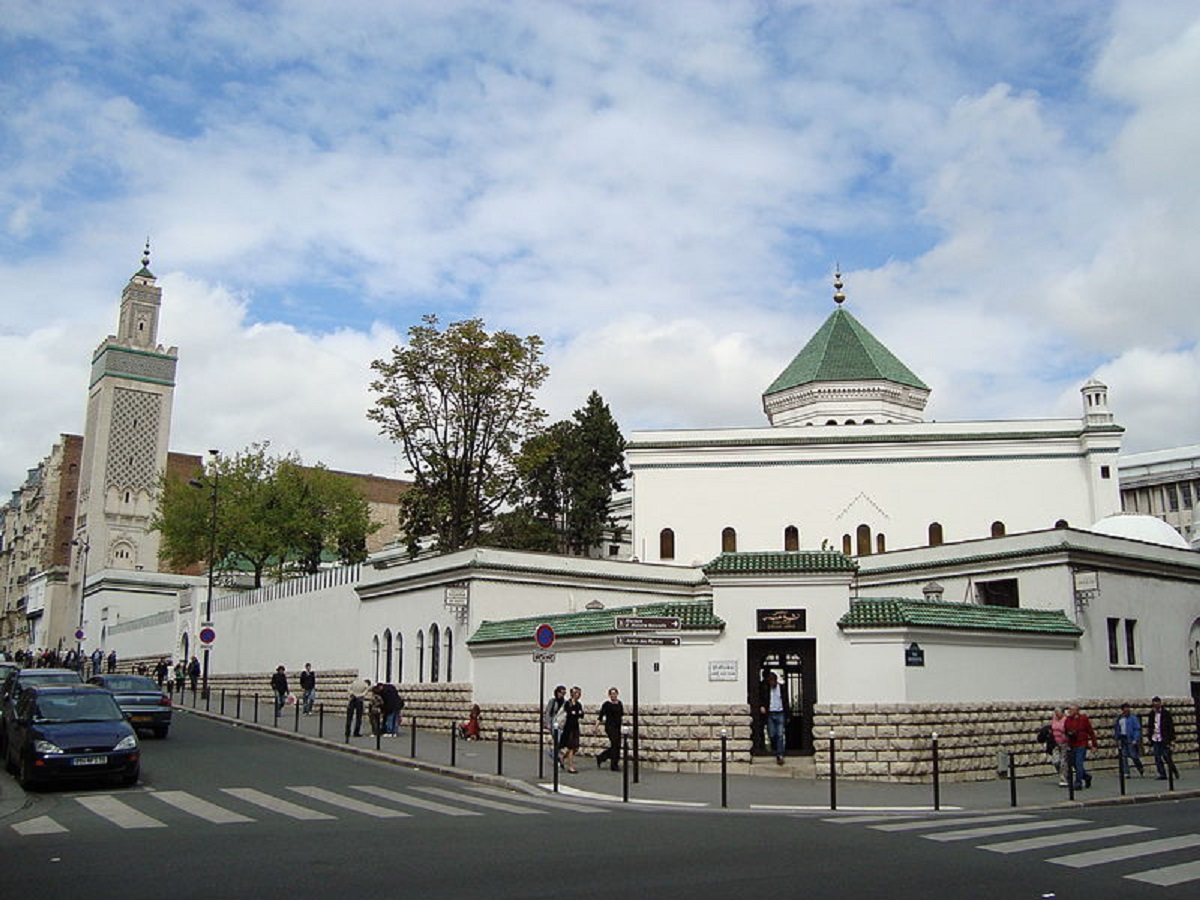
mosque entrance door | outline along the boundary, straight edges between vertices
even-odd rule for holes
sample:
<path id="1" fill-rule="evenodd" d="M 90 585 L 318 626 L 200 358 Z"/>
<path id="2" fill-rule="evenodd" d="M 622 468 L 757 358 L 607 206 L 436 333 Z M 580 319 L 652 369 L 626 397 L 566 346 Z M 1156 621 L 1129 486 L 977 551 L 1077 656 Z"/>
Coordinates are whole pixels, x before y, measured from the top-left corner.
<path id="1" fill-rule="evenodd" d="M 816 701 L 816 641 L 812 638 L 748 640 L 748 654 L 749 698 L 754 713 L 755 725 L 753 731 L 752 752 L 756 755 L 770 754 L 762 722 L 757 713 L 760 694 L 770 672 L 774 672 L 787 690 L 790 704 L 790 713 L 786 727 L 788 755 L 810 755 L 814 753 L 812 729 L 813 707 Z"/>

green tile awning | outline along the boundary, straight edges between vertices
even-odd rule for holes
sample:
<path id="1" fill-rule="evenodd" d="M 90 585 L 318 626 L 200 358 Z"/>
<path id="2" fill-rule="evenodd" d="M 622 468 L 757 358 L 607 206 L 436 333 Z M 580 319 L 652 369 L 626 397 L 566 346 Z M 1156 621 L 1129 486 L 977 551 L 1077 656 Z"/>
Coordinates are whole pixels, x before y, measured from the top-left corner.
<path id="1" fill-rule="evenodd" d="M 805 384 L 823 382 L 889 381 L 928 391 L 928 386 L 919 378 L 847 311 L 838 307 L 764 393 L 770 395 Z"/>
<path id="2" fill-rule="evenodd" d="M 977 605 L 979 604 L 892 598 L 863 598 L 852 602 L 850 610 L 837 623 L 844 630 L 911 627 L 1049 634 L 1079 636 L 1083 630 L 1068 619 L 1064 611 Z"/>
<path id="3" fill-rule="evenodd" d="M 857 568 L 857 563 L 849 557 L 837 551 L 761 551 L 724 553 L 704 566 L 703 570 L 707 576 L 719 575 L 794 574 L 840 572 L 854 572 Z"/>
<path id="4" fill-rule="evenodd" d="M 682 630 L 723 630 L 726 622 L 714 615 L 711 600 L 699 601 L 657 602 L 624 607 L 542 615 L 512 619 L 483 621 L 466 643 L 473 645 L 518 641 L 528 641 L 532 649 L 534 634 L 539 625 L 548 623 L 554 630 L 557 638 L 617 634 L 614 620 L 616 616 L 675 617 L 680 618 Z"/>

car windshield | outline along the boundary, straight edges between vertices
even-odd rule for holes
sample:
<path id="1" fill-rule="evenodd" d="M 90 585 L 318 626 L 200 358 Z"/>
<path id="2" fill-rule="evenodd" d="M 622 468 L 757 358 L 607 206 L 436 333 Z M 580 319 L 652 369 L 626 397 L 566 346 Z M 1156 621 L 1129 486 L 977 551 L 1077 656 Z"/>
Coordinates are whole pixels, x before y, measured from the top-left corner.
<path id="1" fill-rule="evenodd" d="M 156 683 L 147 676 L 106 676 L 103 680 L 98 679 L 95 683 L 100 684 L 111 691 L 118 692 L 153 692 L 158 693 L 159 689 Z"/>
<path id="2" fill-rule="evenodd" d="M 80 722 L 121 720 L 123 715 L 110 696 L 105 693 L 67 693 L 41 696 L 37 698 L 34 714 L 35 722 Z"/>

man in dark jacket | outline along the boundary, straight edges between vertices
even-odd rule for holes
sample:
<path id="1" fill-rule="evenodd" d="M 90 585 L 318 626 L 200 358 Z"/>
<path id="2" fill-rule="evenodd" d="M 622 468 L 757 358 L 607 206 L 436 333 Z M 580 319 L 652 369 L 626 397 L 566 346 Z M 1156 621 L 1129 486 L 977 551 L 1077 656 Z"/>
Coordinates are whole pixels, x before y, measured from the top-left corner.
<path id="1" fill-rule="evenodd" d="M 1151 702 L 1151 710 L 1147 714 L 1144 732 L 1149 738 L 1153 752 L 1158 780 L 1167 780 L 1167 766 L 1175 779 L 1179 779 L 1179 772 L 1172 758 L 1172 745 L 1175 738 L 1172 713 L 1163 705 L 1161 697 L 1155 695 Z"/>
<path id="2" fill-rule="evenodd" d="M 759 711 L 766 723 L 768 738 L 772 750 L 775 754 L 778 765 L 783 765 L 786 748 L 786 728 L 789 706 L 786 686 L 780 682 L 776 673 L 772 671 L 767 674 L 766 681 L 761 685 Z"/>
<path id="3" fill-rule="evenodd" d="M 277 717 L 284 707 L 288 693 L 288 682 L 285 668 L 283 665 L 279 665 L 271 677 L 270 682 L 271 687 L 274 693 L 275 703 L 275 713 Z"/>
<path id="4" fill-rule="evenodd" d="M 312 711 L 315 700 L 316 692 L 316 673 L 313 671 L 311 663 L 306 663 L 304 671 L 301 672 L 299 678 L 300 686 L 303 693 L 303 714 L 307 716 L 312 715 Z"/>
<path id="5" fill-rule="evenodd" d="M 397 688 L 392 683 L 381 683 L 376 686 L 382 702 L 382 711 L 384 718 L 383 734 L 389 736 L 396 736 L 398 733 L 400 714 L 404 704 Z"/>

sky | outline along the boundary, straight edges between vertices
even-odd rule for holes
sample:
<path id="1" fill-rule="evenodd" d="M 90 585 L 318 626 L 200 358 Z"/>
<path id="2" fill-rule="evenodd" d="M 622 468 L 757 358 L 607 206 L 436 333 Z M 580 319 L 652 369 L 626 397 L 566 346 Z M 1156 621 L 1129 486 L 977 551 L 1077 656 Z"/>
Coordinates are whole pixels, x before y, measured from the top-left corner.
<path id="1" fill-rule="evenodd" d="M 159 340 L 180 350 L 170 446 L 179 452 L 238 451 L 257 441 L 330 468 L 404 477 L 403 455 L 367 419 L 371 360 L 387 357 L 426 313 L 543 338 L 550 376 L 538 400 L 553 420 L 567 417 L 597 389 L 625 432 L 658 428 L 766 426 L 760 395 L 832 311 L 832 273 L 841 266 L 849 311 L 933 389 L 925 417 L 941 421 L 1081 416 L 1080 385 L 1102 379 L 1129 453 L 1200 443 L 1200 251 L 1200 6 L 1190 1 L 825 2 L 332 0 L 160 2 L 0 0 L 0 490 L 17 488 L 63 433 L 82 433 L 91 353 L 116 328 L 119 299 L 149 237 L 152 269 L 164 291 Z"/>

